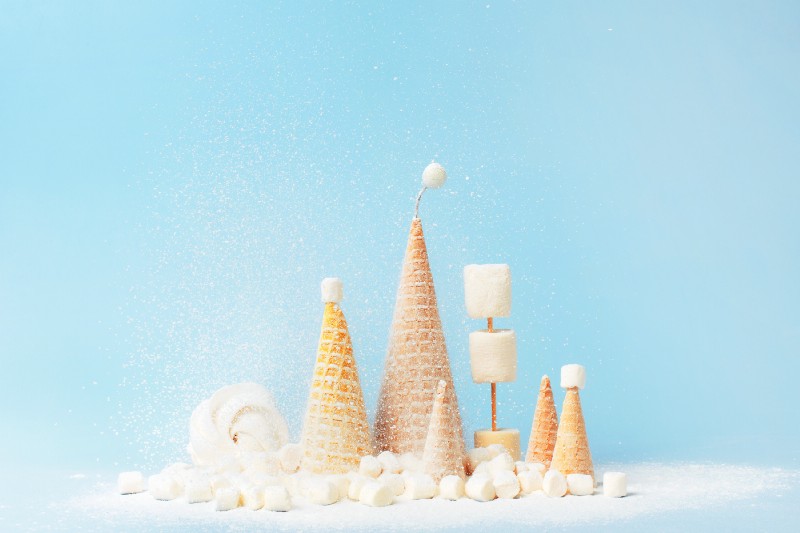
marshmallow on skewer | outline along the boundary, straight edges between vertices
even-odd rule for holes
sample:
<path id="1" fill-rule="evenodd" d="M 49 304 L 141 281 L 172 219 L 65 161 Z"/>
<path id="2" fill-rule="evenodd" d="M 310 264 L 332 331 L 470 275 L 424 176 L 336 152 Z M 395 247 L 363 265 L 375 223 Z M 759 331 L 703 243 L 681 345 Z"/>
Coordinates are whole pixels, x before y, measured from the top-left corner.
<path id="1" fill-rule="evenodd" d="M 517 361 L 516 338 L 514 331 L 509 329 L 497 329 L 490 332 L 486 330 L 480 330 L 469 333 L 469 342 L 470 360 L 473 382 L 480 383 L 511 382 L 516 380 Z"/>
<path id="2" fill-rule="evenodd" d="M 472 318 L 509 317 L 511 308 L 511 280 L 510 267 L 506 264 L 471 264 L 464 267 L 465 301 L 468 314 Z"/>

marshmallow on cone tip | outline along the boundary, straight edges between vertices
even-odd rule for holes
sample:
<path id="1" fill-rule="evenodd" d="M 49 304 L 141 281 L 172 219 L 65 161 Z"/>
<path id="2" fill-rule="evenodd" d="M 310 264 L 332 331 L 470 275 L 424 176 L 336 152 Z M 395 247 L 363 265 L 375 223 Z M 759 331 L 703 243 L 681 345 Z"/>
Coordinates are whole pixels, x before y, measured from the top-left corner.
<path id="1" fill-rule="evenodd" d="M 431 407 L 439 380 L 444 380 L 447 385 L 448 404 L 452 406 L 454 432 L 462 433 L 462 429 L 444 336 L 438 311 L 436 296 L 420 219 L 415 218 L 412 222 L 399 285 L 387 352 L 384 375 L 381 387 L 375 421 L 375 441 L 378 451 L 388 450 L 398 454 L 410 452 L 418 456 L 423 454 L 431 417 Z M 462 444 L 456 455 L 465 456 Z"/>
<path id="2" fill-rule="evenodd" d="M 175 476 L 167 473 L 151 475 L 148 479 L 148 491 L 155 499 L 167 501 L 176 499 L 182 495 L 182 484 L 177 480 Z"/>
<path id="3" fill-rule="evenodd" d="M 449 475 L 442 478 L 439 484 L 439 495 L 441 498 L 454 501 L 465 496 L 465 481 L 461 477 L 453 475 Z"/>
<path id="4" fill-rule="evenodd" d="M 340 303 L 343 298 L 343 284 L 341 279 L 333 277 L 324 278 L 321 283 L 321 298 L 323 303 Z"/>
<path id="5" fill-rule="evenodd" d="M 465 492 L 466 496 L 474 500 L 483 502 L 493 500 L 497 494 L 491 477 L 486 475 L 474 475 L 465 483 Z"/>
<path id="6" fill-rule="evenodd" d="M 508 428 L 499 428 L 493 432 L 491 429 L 483 429 L 477 430 L 474 434 L 474 444 L 476 448 L 481 447 L 488 447 L 495 444 L 500 444 L 505 448 L 514 460 L 520 459 L 520 437 L 518 429 Z"/>
<path id="7" fill-rule="evenodd" d="M 425 187 L 434 189 L 439 188 L 445 183 L 447 176 L 445 169 L 439 163 L 431 162 L 424 170 L 422 174 L 422 180 Z"/>
<path id="8" fill-rule="evenodd" d="M 627 496 L 627 479 L 626 474 L 619 472 L 606 472 L 603 476 L 603 494 L 608 497 L 613 497 L 615 498 Z"/>
<path id="9" fill-rule="evenodd" d="M 502 471 L 497 471 L 493 477 L 493 482 L 497 498 L 510 499 L 517 497 L 520 491 L 520 483 L 516 475 L 512 471 L 506 470 L 500 470 Z"/>
<path id="10" fill-rule="evenodd" d="M 563 475 L 574 474 L 586 474 L 595 477 L 584 419 L 582 412 L 579 393 L 577 386 L 567 390 L 557 433 L 557 437 L 550 469 L 559 470 Z"/>
<path id="11" fill-rule="evenodd" d="M 138 471 L 132 471 L 128 472 L 121 472 L 118 476 L 118 481 L 117 485 L 119 494 L 125 495 L 138 493 L 144 491 L 144 482 L 142 473 Z"/>
<path id="12" fill-rule="evenodd" d="M 537 462 L 543 464 L 546 470 L 551 463 L 557 437 L 558 421 L 555 404 L 549 377 L 545 375 L 541 380 L 538 398 L 534 414 L 531 433 L 525 462 L 533 463 Z"/>
<path id="13" fill-rule="evenodd" d="M 471 264 L 464 267 L 465 301 L 468 314 L 472 318 L 509 317 L 511 308 L 511 276 L 509 264 Z"/>
<path id="14" fill-rule="evenodd" d="M 561 497 L 565 495 L 568 487 L 567 484 L 566 479 L 563 474 L 556 470 L 549 470 L 543 478 L 542 489 L 545 494 L 550 497 Z"/>
<path id="15" fill-rule="evenodd" d="M 561 367 L 561 387 L 569 389 L 575 387 L 582 389 L 585 387 L 586 375 L 585 367 L 578 364 L 568 364 Z"/>
<path id="16" fill-rule="evenodd" d="M 291 497 L 285 487 L 281 486 L 269 486 L 264 488 L 263 495 L 264 503 L 263 507 L 265 510 L 277 512 L 286 512 L 292 509 Z"/>
<path id="17" fill-rule="evenodd" d="M 381 483 L 374 481 L 366 483 L 360 491 L 359 498 L 360 503 L 374 507 L 380 507 L 387 506 L 393 503 L 394 495 L 389 487 Z"/>
<path id="18" fill-rule="evenodd" d="M 372 453 L 372 448 L 363 396 L 346 320 L 341 308 L 329 301 L 325 306 L 317 356 L 301 439 L 302 453 L 301 468 L 319 474 L 330 474 L 345 473 L 358 467 L 361 457 Z"/>
<path id="19" fill-rule="evenodd" d="M 541 473 L 537 470 L 532 470 L 530 469 L 516 474 L 520 484 L 520 489 L 522 494 L 529 494 L 542 488 L 543 478 Z"/>
<path id="20" fill-rule="evenodd" d="M 457 420 L 453 413 L 454 406 L 448 403 L 450 398 L 446 393 L 447 383 L 442 379 L 438 384 L 435 398 L 433 403 L 431 417 L 423 455 L 425 470 L 437 483 L 446 475 L 464 476 L 464 462 L 462 433 L 453 425 Z"/>
<path id="21" fill-rule="evenodd" d="M 579 496 L 592 495 L 594 492 L 594 482 L 592 476 L 584 474 L 568 474 L 566 477 L 569 493 L 573 495 Z"/>
<path id="22" fill-rule="evenodd" d="M 472 373 L 472 378 L 475 383 L 486 383 L 511 382 L 516 380 L 517 359 L 516 340 L 514 331 L 509 329 L 498 329 L 493 331 L 483 330 L 471 332 L 469 338 L 470 361 Z"/>
<path id="23" fill-rule="evenodd" d="M 227 511 L 235 509 L 239 506 L 240 496 L 240 492 L 238 488 L 232 487 L 225 487 L 216 491 L 214 499 L 215 505 L 215 510 L 220 511 Z"/>

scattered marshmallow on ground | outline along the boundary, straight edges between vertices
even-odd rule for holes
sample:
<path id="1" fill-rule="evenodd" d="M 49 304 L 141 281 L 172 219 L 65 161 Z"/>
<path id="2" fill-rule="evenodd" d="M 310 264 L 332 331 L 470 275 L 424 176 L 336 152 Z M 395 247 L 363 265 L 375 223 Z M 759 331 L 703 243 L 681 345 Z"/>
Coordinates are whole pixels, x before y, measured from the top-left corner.
<path id="1" fill-rule="evenodd" d="M 327 479 L 314 476 L 306 480 L 305 484 L 303 488 L 303 493 L 310 502 L 319 505 L 329 505 L 339 501 L 339 490 L 334 482 Z"/>
<path id="2" fill-rule="evenodd" d="M 579 496 L 592 495 L 594 492 L 594 481 L 591 475 L 573 473 L 566 476 L 569 493 L 573 495 Z"/>
<path id="3" fill-rule="evenodd" d="M 398 474 L 403 470 L 402 466 L 399 460 L 395 454 L 390 451 L 384 451 L 377 455 L 377 459 L 381 465 L 383 473 L 393 473 Z"/>
<path id="4" fill-rule="evenodd" d="M 168 473 L 161 473 L 153 475 L 148 478 L 148 490 L 153 497 L 158 500 L 162 500 L 166 501 L 173 500 L 181 496 L 182 492 L 182 484 L 172 475 Z"/>
<path id="5" fill-rule="evenodd" d="M 291 499 L 289 494 L 285 487 L 281 486 L 268 486 L 263 489 L 263 508 L 270 511 L 283 512 L 289 511 L 292 508 Z"/>
<path id="6" fill-rule="evenodd" d="M 144 482 L 142 473 L 138 471 L 130 471 L 128 472 L 121 472 L 118 476 L 118 492 L 121 494 L 133 494 L 141 492 L 144 490 Z"/>
<path id="7" fill-rule="evenodd" d="M 489 460 L 493 459 L 500 454 L 508 451 L 502 444 L 492 444 L 485 448 L 489 454 Z"/>
<path id="8" fill-rule="evenodd" d="M 282 470 L 287 473 L 293 473 L 298 470 L 302 458 L 303 450 L 302 445 L 290 443 L 283 446 L 278 453 L 278 457 L 280 464 Z"/>
<path id="9" fill-rule="evenodd" d="M 513 472 L 515 467 L 515 462 L 512 456 L 508 453 L 504 451 L 493 458 L 489 463 L 489 468 L 493 475 L 501 471 Z"/>
<path id="10" fill-rule="evenodd" d="M 449 475 L 442 478 L 439 485 L 439 495 L 441 498 L 454 501 L 465 496 L 465 481 L 459 476 L 453 475 Z"/>
<path id="11" fill-rule="evenodd" d="M 405 498 L 414 500 L 419 499 L 426 499 L 433 498 L 436 494 L 437 488 L 437 484 L 430 475 L 423 473 L 404 473 L 405 490 L 403 494 Z"/>
<path id="12" fill-rule="evenodd" d="M 561 497 L 565 495 L 567 491 L 567 483 L 565 478 L 558 470 L 548 470 L 543 479 L 542 488 L 546 496 L 553 497 Z"/>
<path id="13" fill-rule="evenodd" d="M 231 487 L 232 483 L 228 477 L 221 475 L 212 475 L 209 479 L 211 488 L 214 495 L 220 490 L 226 488 Z"/>
<path id="14" fill-rule="evenodd" d="M 538 471 L 541 476 L 543 477 L 548 469 L 547 466 L 542 463 L 526 463 L 528 467 L 528 470 L 534 470 Z"/>
<path id="15" fill-rule="evenodd" d="M 234 509 L 239 506 L 240 492 L 238 488 L 232 487 L 224 487 L 226 488 L 221 488 L 216 491 L 214 500 L 215 502 L 215 510 L 220 511 L 226 511 Z"/>
<path id="16" fill-rule="evenodd" d="M 518 496 L 520 489 L 520 483 L 517 477 L 512 471 L 506 470 L 498 470 L 493 477 L 493 483 L 497 497 L 505 499 L 512 499 Z"/>
<path id="17" fill-rule="evenodd" d="M 333 474 L 327 476 L 326 479 L 334 484 L 337 488 L 339 496 L 339 500 L 343 499 L 347 496 L 350 482 L 350 478 L 345 474 Z"/>
<path id="18" fill-rule="evenodd" d="M 380 461 L 376 457 L 370 456 L 363 456 L 360 462 L 359 469 L 360 474 L 368 477 L 377 478 L 381 474 L 382 470 L 382 466 Z"/>
<path id="19" fill-rule="evenodd" d="M 396 473 L 385 472 L 377 478 L 380 482 L 388 487 L 392 492 L 394 496 L 401 496 L 405 491 L 405 477 Z"/>
<path id="20" fill-rule="evenodd" d="M 523 461 L 516 461 L 514 470 L 516 474 L 518 474 L 524 471 L 527 471 L 529 468 L 528 464 Z"/>
<path id="21" fill-rule="evenodd" d="M 488 462 L 483 462 L 479 464 L 474 470 L 472 475 L 485 475 L 491 477 L 492 475 L 491 461 L 486 461 Z"/>
<path id="22" fill-rule="evenodd" d="M 347 495 L 349 499 L 356 501 L 360 501 L 360 493 L 364 486 L 369 482 L 374 480 L 374 478 L 370 478 L 358 474 L 356 476 L 351 477 L 350 482 L 348 487 L 348 491 Z"/>
<path id="23" fill-rule="evenodd" d="M 627 479 L 626 474 L 619 472 L 606 472 L 603 477 L 603 492 L 605 496 L 617 498 L 627 496 Z"/>
<path id="24" fill-rule="evenodd" d="M 535 491 L 542 489 L 543 479 L 542 475 L 540 474 L 538 470 L 528 470 L 519 473 L 517 477 L 519 481 L 522 494 L 529 494 Z"/>
<path id="25" fill-rule="evenodd" d="M 196 472 L 186 478 L 184 486 L 184 493 L 188 504 L 210 502 L 213 498 L 213 493 L 210 478 L 206 475 L 200 472 Z"/>
<path id="26" fill-rule="evenodd" d="M 383 507 L 393 503 L 393 495 L 391 489 L 384 484 L 376 481 L 367 481 L 360 491 L 359 500 L 362 504 L 374 507 Z"/>
<path id="27" fill-rule="evenodd" d="M 497 496 L 491 476 L 479 474 L 471 477 L 465 484 L 465 492 L 468 497 L 474 500 L 483 502 L 493 500 Z"/>
<path id="28" fill-rule="evenodd" d="M 251 485 L 241 490 L 241 499 L 243 506 L 251 510 L 256 510 L 261 509 L 264 505 L 264 492 L 265 488 L 263 486 L 255 485 Z"/>

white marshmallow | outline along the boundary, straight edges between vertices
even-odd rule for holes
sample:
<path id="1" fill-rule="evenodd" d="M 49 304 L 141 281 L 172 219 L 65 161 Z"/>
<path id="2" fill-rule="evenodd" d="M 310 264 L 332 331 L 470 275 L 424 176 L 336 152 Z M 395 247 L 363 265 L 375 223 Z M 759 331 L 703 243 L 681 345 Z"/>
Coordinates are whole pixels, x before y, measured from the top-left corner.
<path id="1" fill-rule="evenodd" d="M 483 462 L 479 464 L 475 470 L 474 470 L 472 475 L 486 475 L 490 477 L 492 476 L 491 461 L 486 461 L 488 462 Z"/>
<path id="2" fill-rule="evenodd" d="M 467 455 L 468 459 L 468 466 L 469 474 L 473 473 L 480 463 L 489 461 L 492 457 L 491 458 L 490 452 L 487 448 L 479 447 L 470 450 Z"/>
<path id="3" fill-rule="evenodd" d="M 528 470 L 534 470 L 538 471 L 541 476 L 544 476 L 547 470 L 547 468 L 545 464 L 536 462 L 538 463 L 526 463 L 528 466 Z"/>
<path id="4" fill-rule="evenodd" d="M 565 478 L 558 470 L 548 470 L 543 478 L 542 489 L 545 494 L 550 497 L 561 497 L 565 495 L 567 491 L 567 483 Z"/>
<path id="5" fill-rule="evenodd" d="M 292 473 L 298 470 L 303 454 L 303 450 L 302 445 L 290 443 L 283 446 L 278 453 L 278 457 L 280 464 L 282 470 L 287 473 Z"/>
<path id="6" fill-rule="evenodd" d="M 214 475 L 209 477 L 212 492 L 215 496 L 219 490 L 233 486 L 228 477 L 220 475 Z"/>
<path id="7" fill-rule="evenodd" d="M 513 472 L 515 467 L 515 462 L 509 453 L 505 451 L 499 454 L 489 462 L 489 468 L 493 476 L 500 471 L 506 471 Z"/>
<path id="8" fill-rule="evenodd" d="M 258 485 L 250 485 L 241 490 L 241 501 L 244 507 L 246 507 L 251 510 L 256 510 L 261 509 L 264 505 L 264 493 L 265 487 Z"/>
<path id="9" fill-rule="evenodd" d="M 586 375 L 585 367 L 578 364 L 569 364 L 561 367 L 561 388 L 570 388 L 577 387 L 582 390 L 585 387 Z"/>
<path id="10" fill-rule="evenodd" d="M 405 477 L 399 474 L 388 472 L 384 472 L 379 476 L 378 480 L 385 485 L 390 488 L 394 496 L 401 496 L 405 491 Z"/>
<path id="11" fill-rule="evenodd" d="M 283 486 L 289 491 L 291 498 L 303 497 L 302 491 L 305 484 L 305 480 L 311 476 L 310 473 L 299 471 L 299 472 L 283 477 Z"/>
<path id="12" fill-rule="evenodd" d="M 387 486 L 381 483 L 373 481 L 368 481 L 363 487 L 360 492 L 359 499 L 360 503 L 374 507 L 381 507 L 390 505 L 393 501 L 393 495 L 391 489 Z"/>
<path id="13" fill-rule="evenodd" d="M 619 472 L 606 472 L 603 477 L 603 492 L 606 497 L 623 497 L 627 495 L 627 479 L 626 474 Z"/>
<path id="14" fill-rule="evenodd" d="M 361 458 L 359 469 L 359 473 L 364 476 L 376 478 L 381 474 L 382 470 L 382 466 L 380 462 L 376 457 L 370 456 L 365 456 Z"/>
<path id="15" fill-rule="evenodd" d="M 496 497 L 496 493 L 492 479 L 486 475 L 474 475 L 465 483 L 465 490 L 466 496 L 474 500 L 483 502 L 492 500 Z"/>
<path id="16" fill-rule="evenodd" d="M 469 346 L 472 377 L 474 383 L 511 382 L 516 380 L 517 358 L 515 334 L 513 330 L 505 329 L 498 329 L 491 332 L 484 330 L 471 332 L 469 336 Z"/>
<path id="17" fill-rule="evenodd" d="M 243 467 L 243 471 L 252 473 L 257 472 L 272 476 L 278 476 L 281 472 L 281 462 L 277 453 L 261 451 L 259 452 L 247 452 L 241 456 L 241 463 Z"/>
<path id="18" fill-rule="evenodd" d="M 312 503 L 319 505 L 329 505 L 337 502 L 340 498 L 339 490 L 333 482 L 324 478 L 312 477 L 307 480 L 303 490 L 305 497 Z"/>
<path id="19" fill-rule="evenodd" d="M 365 476 L 358 475 L 350 479 L 347 495 L 349 499 L 356 501 L 360 501 L 360 493 L 364 486 L 369 482 L 374 480 L 374 478 L 369 478 Z"/>
<path id="20" fill-rule="evenodd" d="M 520 493 L 520 483 L 516 475 L 511 470 L 498 470 L 493 477 L 493 484 L 498 498 L 511 499 L 515 498 Z"/>
<path id="21" fill-rule="evenodd" d="M 343 284 L 340 278 L 324 278 L 321 283 L 322 302 L 326 303 L 330 302 L 335 303 L 339 303 L 343 298 Z"/>
<path id="22" fill-rule="evenodd" d="M 208 502 L 213 499 L 213 493 L 210 479 L 207 475 L 198 473 L 187 477 L 185 481 L 184 491 L 187 502 L 191 504 Z"/>
<path id="23" fill-rule="evenodd" d="M 398 458 L 403 472 L 407 471 L 416 472 L 423 472 L 425 469 L 425 465 L 421 458 L 418 457 L 412 453 L 408 452 L 408 453 L 401 454 Z"/>
<path id="24" fill-rule="evenodd" d="M 395 473 L 399 473 L 403 470 L 400 462 L 396 455 L 390 451 L 384 451 L 378 454 L 377 458 L 380 463 L 382 467 L 382 472 Z"/>
<path id="25" fill-rule="evenodd" d="M 439 496 L 444 499 L 455 501 L 465 495 L 465 482 L 461 477 L 454 475 L 449 475 L 442 478 L 439 485 Z"/>
<path id="26" fill-rule="evenodd" d="M 528 464 L 523 461 L 516 461 L 515 463 L 514 472 L 518 474 L 522 472 L 526 471 L 529 469 Z"/>
<path id="27" fill-rule="evenodd" d="M 468 315 L 473 318 L 506 317 L 510 316 L 511 304 L 511 278 L 510 267 L 506 264 L 473 264 L 464 266 L 465 300 Z"/>
<path id="28" fill-rule="evenodd" d="M 148 478 L 148 490 L 153 497 L 158 500 L 173 500 L 179 497 L 182 493 L 182 485 L 173 475 L 166 473 L 154 474 Z"/>
<path id="29" fill-rule="evenodd" d="M 405 488 L 404 497 L 412 500 L 433 498 L 436 494 L 437 488 L 437 484 L 430 475 L 422 473 L 414 473 L 412 474 L 404 475 Z"/>
<path id="30" fill-rule="evenodd" d="M 292 509 L 291 499 L 287 490 L 282 486 L 269 486 L 264 488 L 263 493 L 264 503 L 263 507 L 267 510 L 277 512 L 286 512 Z"/>
<path id="31" fill-rule="evenodd" d="M 594 492 L 594 482 L 591 475 L 573 473 L 566 476 L 569 493 L 573 495 L 579 496 L 592 495 Z"/>
<path id="32" fill-rule="evenodd" d="M 497 443 L 493 443 L 485 447 L 489 454 L 489 460 L 493 459 L 500 454 L 509 451 L 503 444 Z"/>
<path id="33" fill-rule="evenodd" d="M 240 492 L 238 488 L 232 487 L 224 487 L 226 488 L 221 488 L 216 491 L 214 500 L 215 502 L 215 510 L 220 511 L 226 511 L 235 509 L 239 506 L 240 496 Z"/>
<path id="34" fill-rule="evenodd" d="M 118 476 L 117 484 L 119 494 L 133 494 L 141 492 L 144 490 L 144 482 L 142 473 L 139 471 L 130 471 L 126 472 L 121 472 Z"/>
<path id="35" fill-rule="evenodd" d="M 345 498 L 348 493 L 350 481 L 350 477 L 344 474 L 333 474 L 327 476 L 326 479 L 332 482 L 337 488 L 339 495 L 339 499 Z"/>
<path id="36" fill-rule="evenodd" d="M 517 477 L 520 483 L 520 489 L 523 494 L 529 494 L 542 488 L 543 480 L 542 476 L 538 470 L 532 470 L 528 470 L 517 473 Z"/>
<path id="37" fill-rule="evenodd" d="M 422 174 L 422 180 L 425 187 L 434 189 L 440 187 L 445 183 L 447 176 L 445 169 L 439 163 L 431 162 L 424 170 Z"/>

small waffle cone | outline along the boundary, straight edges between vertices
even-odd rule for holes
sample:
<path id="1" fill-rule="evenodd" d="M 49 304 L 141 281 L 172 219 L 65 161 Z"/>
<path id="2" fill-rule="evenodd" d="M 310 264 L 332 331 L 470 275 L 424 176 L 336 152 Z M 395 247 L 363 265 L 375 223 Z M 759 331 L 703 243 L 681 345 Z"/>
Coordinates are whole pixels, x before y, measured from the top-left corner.
<path id="1" fill-rule="evenodd" d="M 549 377 L 545 375 L 541 381 L 526 457 L 526 462 L 533 463 L 542 463 L 549 469 L 552 459 L 557 437 L 558 421 L 556 409 Z"/>
<path id="2" fill-rule="evenodd" d="M 437 306 L 437 302 L 421 222 L 417 217 L 412 221 L 399 285 L 387 352 L 384 375 L 377 407 L 375 427 L 376 449 L 402 453 L 410 452 L 422 456 L 430 423 L 431 409 L 438 382 L 443 379 L 446 384 L 447 405 L 451 406 L 453 429 L 463 443 L 462 426 L 443 332 Z"/>
<path id="3" fill-rule="evenodd" d="M 361 457 L 372 454 L 372 449 L 366 412 L 346 320 L 340 308 L 336 303 L 328 302 L 325 306 L 321 335 L 301 440 L 303 447 L 302 468 L 315 473 L 344 473 L 358 468 Z"/>
<path id="4" fill-rule="evenodd" d="M 458 426 L 459 420 L 454 420 L 454 406 L 449 403 L 451 397 L 446 394 L 447 384 L 442 379 L 438 384 L 432 409 L 430 422 L 423 454 L 423 460 L 426 472 L 438 483 L 445 475 L 456 475 L 462 478 L 465 476 L 464 461 L 466 454 L 463 438 Z"/>
<path id="5" fill-rule="evenodd" d="M 557 434 L 553 457 L 550 468 L 556 470 L 565 475 L 576 473 L 591 475 L 594 479 L 594 472 L 584 419 L 582 412 L 578 388 L 574 387 L 567 390 Z"/>

